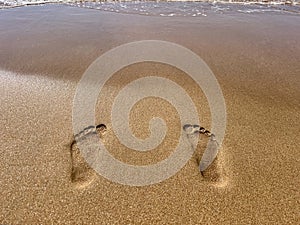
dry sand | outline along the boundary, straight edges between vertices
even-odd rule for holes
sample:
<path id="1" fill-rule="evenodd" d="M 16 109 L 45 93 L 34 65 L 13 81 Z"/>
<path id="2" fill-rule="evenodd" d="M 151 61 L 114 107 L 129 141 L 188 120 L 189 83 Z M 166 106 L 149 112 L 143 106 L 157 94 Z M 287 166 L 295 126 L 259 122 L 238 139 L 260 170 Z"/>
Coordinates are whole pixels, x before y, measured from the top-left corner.
<path id="1" fill-rule="evenodd" d="M 0 11 L 0 96 L 1 102 L 0 113 L 1 135 L 0 224 L 94 223 L 99 224 L 285 224 L 296 224 L 300 217 L 299 187 L 300 157 L 299 119 L 300 101 L 300 17 L 291 15 L 241 15 L 237 14 L 219 15 L 197 18 L 169 18 L 126 15 L 53 5 L 19 8 Z M 77 84 L 85 69 L 102 53 L 120 44 L 142 39 L 154 39 L 172 41 L 191 49 L 204 59 L 216 76 L 221 86 L 227 106 L 227 129 L 221 153 L 208 172 L 203 176 L 197 171 L 199 157 L 206 140 L 200 143 L 195 154 L 182 170 L 169 179 L 154 185 L 142 187 L 132 187 L 114 183 L 96 174 L 87 167 L 73 145 L 73 160 L 69 151 L 72 140 L 72 102 Z M 181 129 L 175 109 L 165 101 L 149 98 L 136 104 L 131 113 L 131 127 L 136 136 L 146 139 L 148 122 L 154 115 L 165 119 L 168 126 L 175 129 L 168 133 L 164 142 L 153 151 L 146 153 L 131 152 L 120 144 L 111 130 L 110 111 L 114 97 L 122 87 L 136 78 L 153 74 L 171 79 L 185 88 L 193 100 L 201 100 L 196 104 L 204 127 L 210 127 L 210 115 L 204 95 L 184 73 L 170 66 L 154 63 L 142 63 L 121 70 L 110 79 L 101 93 L 97 108 L 97 122 L 107 124 L 108 129 L 103 138 L 108 149 L 115 157 L 125 162 L 140 165 L 156 162 L 166 158 L 172 151 Z M 80 174 L 71 176 L 74 169 Z"/>

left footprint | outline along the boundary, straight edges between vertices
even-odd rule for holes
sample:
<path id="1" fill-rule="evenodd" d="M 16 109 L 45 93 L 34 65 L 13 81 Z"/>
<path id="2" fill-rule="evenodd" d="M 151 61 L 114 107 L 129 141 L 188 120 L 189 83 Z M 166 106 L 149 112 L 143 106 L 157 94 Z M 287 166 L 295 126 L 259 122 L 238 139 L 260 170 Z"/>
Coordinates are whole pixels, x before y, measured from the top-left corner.
<path id="1" fill-rule="evenodd" d="M 98 134 L 102 139 L 104 133 L 106 130 L 106 126 L 102 124 L 95 127 L 89 127 L 82 132 L 79 136 L 77 135 L 75 140 L 72 143 L 70 147 L 71 163 L 71 181 L 75 187 L 80 189 L 88 186 L 96 179 L 97 175 L 97 174 L 87 163 L 82 155 L 78 146 L 78 142 L 82 142 L 83 143 L 89 141 L 89 139 Z"/>

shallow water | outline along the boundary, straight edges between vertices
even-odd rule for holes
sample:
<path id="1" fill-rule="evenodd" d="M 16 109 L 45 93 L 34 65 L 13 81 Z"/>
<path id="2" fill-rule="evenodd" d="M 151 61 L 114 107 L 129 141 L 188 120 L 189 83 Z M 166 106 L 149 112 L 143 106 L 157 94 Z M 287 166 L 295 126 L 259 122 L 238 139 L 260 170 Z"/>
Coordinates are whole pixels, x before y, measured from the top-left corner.
<path id="1" fill-rule="evenodd" d="M 298 1 L 289 2 L 285 1 L 263 2 L 254 1 L 248 2 L 228 2 L 224 1 L 202 2 L 194 2 L 176 1 L 168 2 L 146 1 L 134 1 L 114 2 L 112 1 L 88 2 L 66 1 L 65 4 L 76 7 L 121 13 L 158 16 L 166 16 L 170 17 L 177 16 L 190 16 L 194 17 L 201 16 L 205 16 L 216 13 L 223 14 L 228 14 L 236 12 L 249 14 L 258 13 L 271 13 L 282 14 L 287 13 L 296 14 L 300 14 L 300 7 Z M 63 3 L 58 1 L 22 1 L 0 0 L 0 8 L 6 8 L 26 5 L 50 3 Z"/>
<path id="2" fill-rule="evenodd" d="M 105 11 L 125 13 L 134 14 L 144 15 L 161 16 L 190 16 L 194 17 L 201 16 L 206 16 L 217 13 L 222 14 L 228 14 L 236 12 L 243 13 L 274 13 L 281 14 L 285 13 L 300 14 L 300 7 L 296 5 L 266 4 L 259 3 L 247 4 L 244 3 L 236 4 L 221 2 L 211 2 L 213 3 L 205 2 L 151 2 L 135 1 L 133 2 L 100 2 L 68 3 L 68 5 L 85 8 L 102 10 Z"/>

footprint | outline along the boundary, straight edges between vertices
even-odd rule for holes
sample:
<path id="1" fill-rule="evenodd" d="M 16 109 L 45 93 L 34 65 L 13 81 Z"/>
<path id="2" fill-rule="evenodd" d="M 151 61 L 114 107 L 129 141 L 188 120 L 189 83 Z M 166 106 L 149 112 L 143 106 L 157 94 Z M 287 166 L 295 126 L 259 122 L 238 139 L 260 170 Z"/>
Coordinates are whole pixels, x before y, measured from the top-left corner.
<path id="1" fill-rule="evenodd" d="M 95 127 L 93 126 L 90 126 L 86 128 L 81 132 L 77 135 L 75 135 L 75 139 L 72 143 L 70 147 L 71 165 L 71 181 L 74 186 L 79 189 L 80 189 L 84 188 L 88 186 L 97 178 L 97 174 L 88 164 L 82 155 L 78 146 L 78 143 L 83 144 L 85 144 L 92 140 L 98 140 L 93 138 L 95 138 L 101 137 L 102 139 L 107 127 L 103 124 L 101 124 Z"/>
<path id="2" fill-rule="evenodd" d="M 92 126 L 88 127 L 81 132 L 77 135 L 75 135 L 75 139 L 70 147 L 71 163 L 72 167 L 71 174 L 71 181 L 75 188 L 81 189 L 86 187 L 93 183 L 96 179 L 98 175 L 89 165 L 84 158 L 79 150 L 78 143 L 88 145 L 99 137 L 103 139 L 107 127 L 103 124 L 96 127 Z M 205 170 L 201 172 L 199 168 L 200 161 L 207 146 L 207 144 L 211 137 L 204 135 L 205 133 L 201 131 L 199 133 L 200 126 L 196 125 L 186 125 L 182 128 L 186 131 L 187 138 L 191 145 L 195 150 L 195 156 L 197 159 L 198 166 L 197 167 L 202 176 L 204 180 L 218 187 L 224 187 L 227 183 L 227 179 L 224 167 L 224 161 L 222 151 L 224 149 L 220 149 L 217 155 L 212 163 Z M 196 136 L 198 136 L 201 135 L 197 146 L 197 140 Z M 90 152 L 89 157 L 93 158 L 93 152 Z"/>
<path id="3" fill-rule="evenodd" d="M 199 171 L 204 179 L 204 180 L 213 184 L 217 186 L 222 186 L 226 185 L 227 179 L 224 166 L 223 152 L 223 147 L 219 148 L 217 155 L 209 166 L 200 172 L 200 162 L 207 147 L 209 148 L 215 143 L 212 141 L 215 136 L 204 128 L 197 125 L 188 124 L 183 126 L 183 128 L 186 133 L 187 137 L 190 142 L 195 148 L 195 158 L 196 156 Z M 200 138 L 197 145 L 195 136 L 197 136 Z"/>

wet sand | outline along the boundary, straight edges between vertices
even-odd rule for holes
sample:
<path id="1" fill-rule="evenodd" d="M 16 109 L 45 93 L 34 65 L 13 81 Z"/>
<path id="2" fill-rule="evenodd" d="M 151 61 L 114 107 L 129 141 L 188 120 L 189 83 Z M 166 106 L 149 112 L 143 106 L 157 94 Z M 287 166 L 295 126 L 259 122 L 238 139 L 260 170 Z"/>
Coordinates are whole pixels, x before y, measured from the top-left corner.
<path id="1" fill-rule="evenodd" d="M 234 13 L 227 15 L 218 14 L 199 18 L 142 16 L 113 13 L 54 5 L 45 5 L 2 10 L 0 14 L 0 97 L 1 151 L 0 164 L 1 168 L 0 191 L 0 224 L 76 223 L 119 224 L 201 224 L 295 224 L 299 217 L 300 151 L 299 125 L 300 97 L 300 17 L 295 15 L 258 14 L 242 15 Z M 72 129 L 72 103 L 77 83 L 86 69 L 99 55 L 120 44 L 143 39 L 156 39 L 174 42 L 193 50 L 208 64 L 220 83 L 227 106 L 227 127 L 221 153 L 210 171 L 203 177 L 198 171 L 198 160 L 205 143 L 200 143 L 193 158 L 174 176 L 158 184 L 142 187 L 131 187 L 114 183 L 94 173 L 84 166 L 82 159 L 78 158 L 75 167 L 81 168 L 85 177 L 81 180 L 74 180 L 71 175 L 74 164 L 70 148 L 73 136 Z M 170 154 L 181 129 L 177 114 L 168 103 L 151 98 L 141 101 L 133 108 L 130 121 L 132 129 L 137 137 L 146 138 L 148 122 L 153 116 L 161 116 L 169 127 L 174 128 L 158 148 L 146 154 L 131 152 L 122 146 L 115 137 L 111 129 L 110 112 L 113 100 L 119 90 L 132 80 L 153 74 L 171 79 L 185 88 L 194 101 L 201 116 L 200 120 L 205 127 L 210 127 L 210 115 L 204 95 L 183 72 L 166 65 L 151 63 L 142 63 L 119 71 L 110 79 L 101 93 L 97 107 L 97 122 L 107 124 L 108 129 L 103 138 L 108 150 L 118 159 L 128 163 L 142 165 L 160 161 Z"/>

